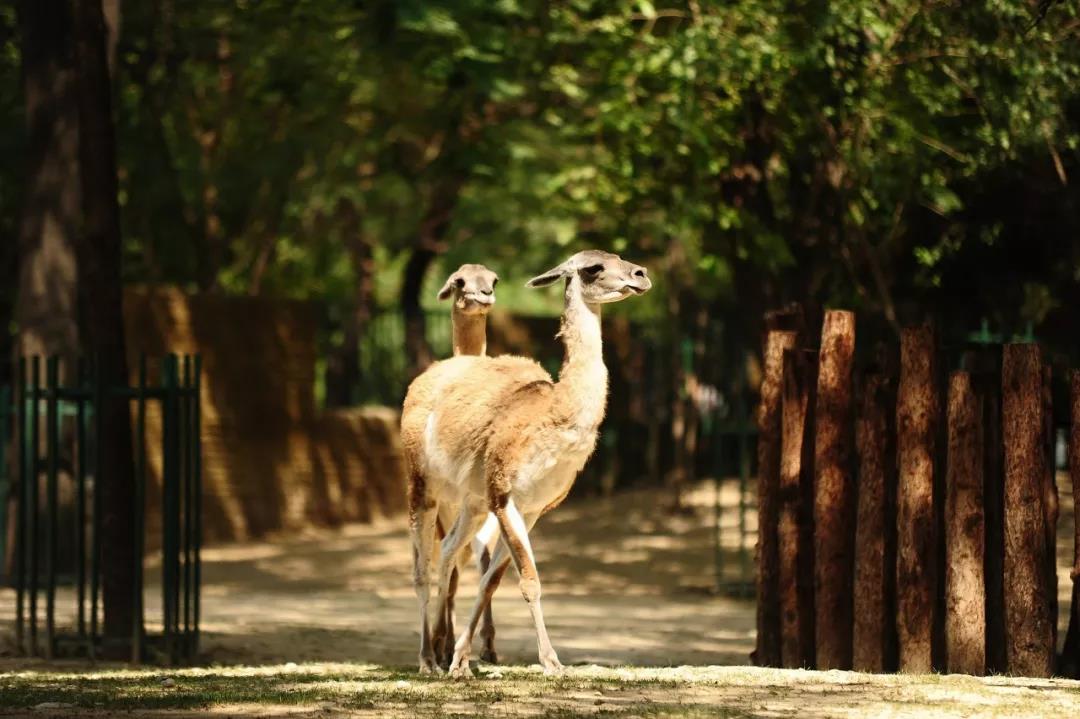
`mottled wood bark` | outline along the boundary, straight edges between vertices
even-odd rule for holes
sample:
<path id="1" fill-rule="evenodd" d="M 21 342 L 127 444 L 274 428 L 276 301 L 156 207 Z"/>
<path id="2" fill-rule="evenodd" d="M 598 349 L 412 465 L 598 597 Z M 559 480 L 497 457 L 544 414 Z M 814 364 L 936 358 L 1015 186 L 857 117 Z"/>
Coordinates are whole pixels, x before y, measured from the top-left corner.
<path id="1" fill-rule="evenodd" d="M 202 234 L 197 239 L 199 250 L 197 256 L 199 289 L 204 292 L 216 292 L 221 289 L 219 273 L 228 261 L 228 236 L 224 225 L 220 200 L 221 164 L 220 158 L 224 123 L 215 118 L 202 127 L 198 120 L 198 104 L 206 100 L 205 91 L 196 90 L 195 102 L 189 105 L 188 112 L 193 134 L 199 147 L 199 164 L 202 175 Z M 234 56 L 229 35 L 221 30 L 216 39 L 215 57 L 218 75 L 218 101 L 228 106 L 235 100 L 236 76 L 232 68 Z"/>
<path id="2" fill-rule="evenodd" d="M 929 673 L 933 667 L 933 628 L 938 588 L 937 559 L 938 534 L 933 501 L 935 476 L 939 470 L 936 466 L 936 441 L 940 401 L 936 380 L 936 347 L 933 329 L 929 325 L 902 329 L 901 340 L 901 369 L 897 403 L 897 445 L 898 467 L 897 512 L 897 635 L 900 672 Z"/>
<path id="3" fill-rule="evenodd" d="M 818 669 L 851 669 L 852 657 L 855 491 L 853 476 L 853 406 L 852 375 L 855 340 L 855 318 L 852 312 L 831 310 L 826 312 L 823 325 L 815 413 L 816 432 L 815 441 L 814 525 L 815 529 L 815 601 L 816 665 Z"/>
<path id="4" fill-rule="evenodd" d="M 345 407 L 354 403 L 361 376 L 360 343 L 373 314 L 374 296 L 374 269 L 373 244 L 366 232 L 358 208 L 350 201 L 343 199 L 338 201 L 337 212 L 342 240 L 348 251 L 354 275 L 353 294 L 346 306 L 341 322 L 343 338 L 341 345 L 330 349 L 327 357 L 326 380 L 326 406 L 331 407 Z"/>
<path id="5" fill-rule="evenodd" d="M 813 409 L 817 377 L 817 357 L 815 352 L 802 350 L 786 350 L 784 354 L 781 431 L 780 485 L 778 495 L 778 530 L 779 586 L 781 625 L 781 665 L 788 668 L 813 668 L 815 660 L 814 606 L 813 507 Z"/>
<path id="6" fill-rule="evenodd" d="M 1045 477 L 1043 376 L 1040 350 L 1036 344 L 1010 344 L 1003 349 L 1003 428 L 1005 469 L 1004 536 L 1004 589 L 1006 669 L 1011 674 L 1027 676 L 1051 676 L 1054 667 L 1053 620 L 1045 575 L 1047 547 L 1045 503 Z"/>
<path id="7" fill-rule="evenodd" d="M 70 3 L 58 0 L 22 0 L 18 6 L 18 14 L 26 128 L 26 165 L 23 206 L 18 238 L 18 283 L 13 318 L 19 331 L 15 344 L 15 355 L 73 354 L 78 348 L 76 239 L 79 224 L 78 109 L 75 85 L 73 24 Z"/>
<path id="8" fill-rule="evenodd" d="M 778 495 L 780 482 L 781 418 L 781 401 L 784 351 L 795 348 L 797 336 L 794 332 L 770 331 L 765 339 L 764 368 L 758 413 L 758 508 L 757 619 L 756 663 L 761 666 L 781 666 L 781 630 L 779 590 L 778 522 Z"/>
<path id="9" fill-rule="evenodd" d="M 948 400 L 948 452 L 946 482 L 945 536 L 946 556 L 945 583 L 946 605 L 945 630 L 948 672 L 981 675 L 985 672 L 986 654 L 984 551 L 985 546 L 982 412 L 968 372 L 958 370 L 950 378 Z"/>
<path id="10" fill-rule="evenodd" d="M 436 257 L 445 251 L 450 227 L 467 176 L 460 171 L 444 168 L 449 174 L 435 182 L 430 195 L 427 208 L 421 220 L 415 245 L 403 270 L 401 294 L 401 304 L 405 325 L 405 348 L 409 378 L 415 377 L 435 360 L 426 336 L 426 321 L 420 299 L 420 294 L 427 271 Z M 445 158 L 440 168 L 451 161 Z"/>
<path id="11" fill-rule="evenodd" d="M 1072 590 L 1070 619 L 1061 657 L 1060 671 L 1063 675 L 1080 679 L 1080 371 L 1074 369 L 1070 376 L 1070 414 L 1071 422 L 1069 438 L 1069 468 L 1072 490 L 1074 525 L 1074 556 L 1071 577 L 1073 586 Z"/>
<path id="12" fill-rule="evenodd" d="M 986 599 L 986 668 L 988 673 L 1002 673 L 1006 668 L 1004 617 L 1004 499 L 1002 418 L 1001 413 L 1001 348 L 996 347 L 979 352 L 975 357 L 977 362 L 973 376 L 982 407 L 984 440 L 984 521 L 985 525 L 984 572 Z"/>
<path id="13" fill-rule="evenodd" d="M 1050 604 L 1050 611 L 1052 635 L 1052 646 L 1055 651 L 1058 644 L 1058 584 L 1056 551 L 1057 547 L 1058 495 L 1056 481 L 1054 422 L 1052 391 L 1052 367 L 1048 364 L 1044 364 L 1042 377 L 1043 423 L 1044 480 L 1043 487 L 1044 530 L 1046 537 L 1046 551 L 1044 571 L 1044 578 L 1047 587 L 1046 591 Z"/>
<path id="14" fill-rule="evenodd" d="M 875 373 L 866 378 L 856 432 L 856 445 L 859 465 L 858 484 L 854 604 L 853 667 L 856 671 L 879 672 L 891 671 L 895 666 L 895 597 L 896 527 L 895 504 L 896 482 L 895 447 L 895 385 L 889 377 Z"/>
<path id="15" fill-rule="evenodd" d="M 802 337 L 806 335 L 806 323 L 805 316 L 802 306 L 797 303 L 793 303 L 780 309 L 772 310 L 765 313 L 764 326 L 766 334 L 772 331 L 791 331 Z"/>

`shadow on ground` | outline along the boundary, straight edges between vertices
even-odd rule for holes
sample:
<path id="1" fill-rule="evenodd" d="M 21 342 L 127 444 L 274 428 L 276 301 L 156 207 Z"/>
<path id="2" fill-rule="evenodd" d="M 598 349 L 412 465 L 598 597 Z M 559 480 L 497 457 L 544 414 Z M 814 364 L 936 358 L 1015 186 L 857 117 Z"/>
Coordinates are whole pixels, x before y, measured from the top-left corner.
<path id="1" fill-rule="evenodd" d="M 692 496 L 693 512 L 676 516 L 656 513 L 661 499 L 655 492 L 628 492 L 613 499 L 572 502 L 553 513 L 534 530 L 534 547 L 539 560 L 549 632 L 564 662 L 610 665 L 746 664 L 753 643 L 753 603 L 714 596 L 711 489 L 705 485 Z M 403 518 L 295 539 L 208 548 L 204 554 L 203 647 L 215 661 L 227 662 L 347 661 L 409 665 L 415 661 L 418 645 L 416 600 L 411 586 L 410 545 Z M 536 662 L 535 638 L 529 616 L 511 572 L 495 597 L 494 606 L 502 661 L 515 664 Z M 474 597 L 477 576 L 471 569 L 463 576 L 458 605 L 459 622 L 464 622 Z"/>

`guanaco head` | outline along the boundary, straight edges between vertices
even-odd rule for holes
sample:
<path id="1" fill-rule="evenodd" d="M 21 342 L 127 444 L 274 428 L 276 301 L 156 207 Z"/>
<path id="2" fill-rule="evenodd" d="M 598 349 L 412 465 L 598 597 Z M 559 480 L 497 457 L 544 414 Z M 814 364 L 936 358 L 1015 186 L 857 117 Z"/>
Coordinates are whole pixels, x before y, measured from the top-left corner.
<path id="1" fill-rule="evenodd" d="M 486 315 L 495 303 L 494 289 L 498 282 L 498 277 L 495 272 L 480 264 L 462 264 L 448 279 L 438 294 L 438 299 L 443 300 L 453 297 L 455 310 L 472 315 Z"/>
<path id="2" fill-rule="evenodd" d="M 599 304 L 616 302 L 631 296 L 643 294 L 651 288 L 651 282 L 644 267 L 629 262 L 612 253 L 598 250 L 587 250 L 578 253 L 556 267 L 532 279 L 527 283 L 529 287 L 544 287 L 564 278 L 568 280 L 579 279 L 583 299 L 589 304 Z"/>

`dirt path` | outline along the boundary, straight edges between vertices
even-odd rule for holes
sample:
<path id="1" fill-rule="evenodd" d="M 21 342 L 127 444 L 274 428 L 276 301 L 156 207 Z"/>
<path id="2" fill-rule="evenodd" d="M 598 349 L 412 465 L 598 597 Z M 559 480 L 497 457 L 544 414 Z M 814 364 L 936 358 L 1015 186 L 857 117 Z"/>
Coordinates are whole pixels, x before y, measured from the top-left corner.
<path id="1" fill-rule="evenodd" d="M 544 519 L 533 532 L 543 582 L 545 613 L 553 642 L 565 664 L 664 666 L 747 664 L 754 637 L 754 603 L 714 595 L 712 484 L 703 482 L 688 498 L 693 511 L 676 517 L 657 509 L 666 497 L 657 491 L 625 492 L 612 499 L 570 502 Z M 417 649 L 416 601 L 411 586 L 409 538 L 402 517 L 294 538 L 211 547 L 204 550 L 202 647 L 207 660 L 219 663 L 356 662 L 395 666 L 413 665 Z M 537 661 L 531 622 L 511 571 L 494 600 L 501 662 L 518 665 Z M 1059 552 L 1062 638 L 1067 620 L 1071 586 L 1068 573 L 1072 552 L 1072 500 L 1067 481 L 1062 481 Z M 724 532 L 728 568 L 736 566 L 735 483 L 727 483 L 722 502 L 726 508 Z M 14 598 L 12 590 L 0 590 L 0 671 L 13 660 L 2 658 L 12 635 Z M 477 574 L 470 568 L 462 579 L 458 605 L 459 622 L 466 618 L 474 595 Z M 158 618 L 161 593 L 151 566 L 146 601 L 150 623 Z M 61 591 L 57 604 L 62 610 L 75 604 Z"/>
<path id="2" fill-rule="evenodd" d="M 481 665 L 475 681 L 457 682 L 416 675 L 416 609 L 410 581 L 408 536 L 400 519 L 288 539 L 208 548 L 204 554 L 203 645 L 208 667 L 177 670 L 32 661 L 0 656 L 0 715 L 169 717 L 220 716 L 245 717 L 399 717 L 486 716 L 564 718 L 574 716 L 639 717 L 774 716 L 847 717 L 1080 716 L 1080 682 L 949 676 L 890 676 L 760 669 L 745 666 L 754 638 L 753 602 L 713 596 L 711 487 L 703 486 L 692 495 L 693 513 L 674 517 L 655 510 L 663 499 L 657 492 L 631 492 L 609 501 L 575 502 L 554 513 L 535 531 L 550 635 L 569 671 L 554 680 L 538 675 L 531 622 L 512 578 L 501 588 L 494 605 L 504 666 Z M 1061 523 L 1062 617 L 1067 615 L 1071 520 Z M 10 637 L 14 603 L 11 591 L 0 592 L 0 636 Z M 471 602 L 474 573 L 463 578 L 459 617 Z M 157 607 L 160 589 L 150 586 L 146 606 Z M 1071 496 L 1062 493 L 1062 517 L 1071 517 Z M 725 533 L 728 549 L 734 546 L 732 517 Z"/>
<path id="3" fill-rule="evenodd" d="M 711 490 L 706 487 L 693 495 L 695 513 L 682 516 L 654 516 L 660 497 L 654 492 L 630 492 L 609 501 L 574 502 L 549 516 L 535 530 L 534 546 L 539 559 L 549 631 L 564 663 L 613 665 L 746 664 L 753 643 L 754 613 L 752 602 L 712 596 Z M 352 661 L 405 666 L 415 662 L 418 641 L 415 596 L 411 587 L 410 544 L 402 519 L 283 541 L 212 548 L 204 551 L 204 647 L 215 660 L 227 662 Z M 512 664 L 536 662 L 535 635 L 512 571 L 494 599 L 500 658 Z M 463 623 L 472 604 L 477 578 L 471 568 L 462 579 L 457 615 Z"/>

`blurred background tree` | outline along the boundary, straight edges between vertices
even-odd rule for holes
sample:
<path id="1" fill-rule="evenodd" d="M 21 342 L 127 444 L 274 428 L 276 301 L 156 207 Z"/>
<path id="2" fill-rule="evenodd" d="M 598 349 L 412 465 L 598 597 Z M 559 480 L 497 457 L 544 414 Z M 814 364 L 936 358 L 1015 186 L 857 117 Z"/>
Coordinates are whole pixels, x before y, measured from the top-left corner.
<path id="1" fill-rule="evenodd" d="M 124 6 L 113 75 L 125 283 L 172 283 L 194 291 L 318 300 L 325 308 L 325 400 L 339 406 L 356 400 L 363 339 L 374 317 L 389 311 L 404 313 L 403 352 L 411 373 L 433 358 L 424 318 L 443 275 L 462 261 L 483 261 L 501 273 L 499 307 L 520 314 L 555 314 L 558 297 L 520 289 L 523 280 L 581 246 L 605 247 L 650 265 L 660 282 L 633 314 L 646 337 L 664 346 L 671 375 L 690 369 L 682 339 L 703 346 L 707 321 L 724 320 L 723 346 L 755 349 L 764 311 L 795 301 L 806 307 L 811 328 L 825 304 L 858 310 L 861 338 L 890 337 L 901 324 L 933 317 L 952 338 L 987 325 L 1007 337 L 1031 329 L 1057 352 L 1076 356 L 1080 283 L 1080 10 L 1075 3 L 993 0 L 964 3 L 744 0 L 734 2 L 619 0 L 238 0 L 210 3 L 164 1 Z M 32 262 L 33 248 L 15 239 L 33 220 L 36 186 L 26 178 L 34 156 L 34 127 L 27 124 L 38 54 L 25 52 L 15 11 L 0 7 L 0 145 L 9 161 L 0 170 L 0 311 L 6 355 L 15 332 L 29 327 L 16 308 L 16 266 Z"/>

